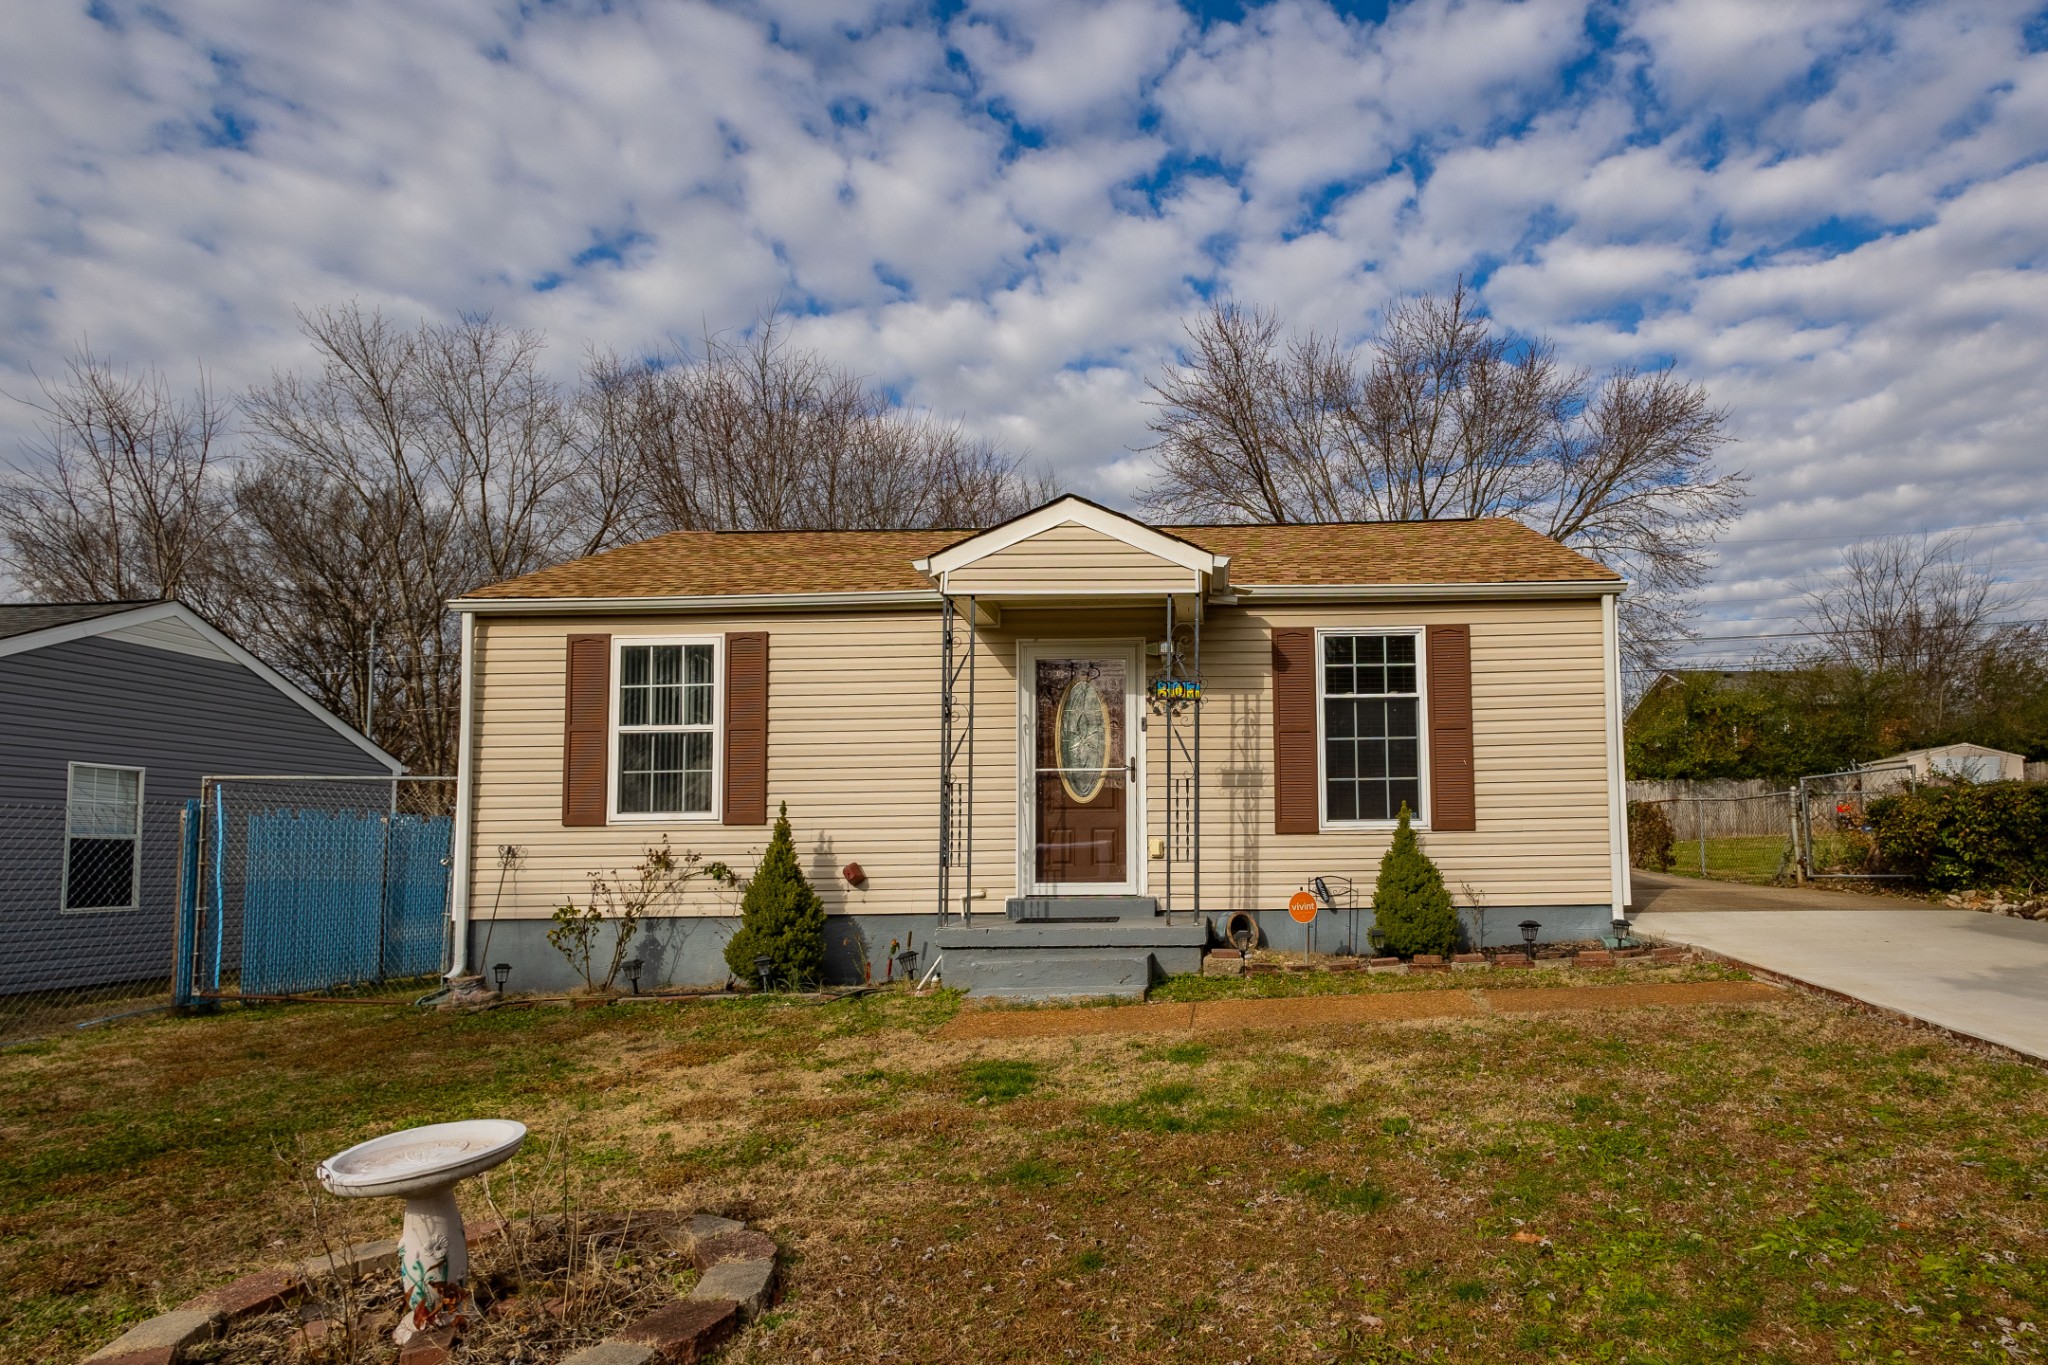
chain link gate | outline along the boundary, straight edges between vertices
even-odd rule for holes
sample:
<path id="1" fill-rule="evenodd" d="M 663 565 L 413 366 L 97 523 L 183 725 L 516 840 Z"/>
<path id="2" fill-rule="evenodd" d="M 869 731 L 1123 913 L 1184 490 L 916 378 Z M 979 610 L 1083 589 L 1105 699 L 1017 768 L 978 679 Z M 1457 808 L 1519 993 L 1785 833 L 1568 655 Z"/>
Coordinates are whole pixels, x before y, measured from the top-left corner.
<path id="1" fill-rule="evenodd" d="M 245 776 L 205 778 L 187 840 L 188 877 L 178 943 L 180 1002 L 227 998 L 252 999 L 314 994 L 437 974 L 447 968 L 455 779 L 444 777 Z"/>
<path id="2" fill-rule="evenodd" d="M 1884 796 L 1908 790 L 1914 785 L 1914 773 L 1908 764 L 1874 764 L 1863 768 L 1801 777 L 1796 789 L 1794 815 L 1800 843 L 1799 858 L 1804 877 L 1817 880 L 1905 880 L 1905 875 L 1886 871 L 1878 852 L 1868 816 L 1868 805 Z"/>

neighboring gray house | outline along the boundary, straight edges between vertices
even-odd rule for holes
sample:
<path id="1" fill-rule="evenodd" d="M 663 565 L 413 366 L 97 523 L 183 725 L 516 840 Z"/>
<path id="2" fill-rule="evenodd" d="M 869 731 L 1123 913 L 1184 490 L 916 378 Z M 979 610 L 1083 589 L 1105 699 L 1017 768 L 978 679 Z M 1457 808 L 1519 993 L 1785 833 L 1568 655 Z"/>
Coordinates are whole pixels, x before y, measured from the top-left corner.
<path id="1" fill-rule="evenodd" d="M 170 975 L 182 802 L 199 795 L 202 776 L 231 774 L 396 774 L 404 766 L 183 605 L 173 601 L 0 605 L 0 993 L 117 985 Z"/>

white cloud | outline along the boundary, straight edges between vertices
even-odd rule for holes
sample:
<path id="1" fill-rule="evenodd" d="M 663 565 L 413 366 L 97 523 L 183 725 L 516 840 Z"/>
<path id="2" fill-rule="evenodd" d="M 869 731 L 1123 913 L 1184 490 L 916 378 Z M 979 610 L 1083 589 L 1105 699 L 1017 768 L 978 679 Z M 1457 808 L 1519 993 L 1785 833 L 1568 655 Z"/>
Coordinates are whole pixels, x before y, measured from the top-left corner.
<path id="1" fill-rule="evenodd" d="M 803 305 L 802 336 L 923 405 L 1032 452 L 1083 491 L 1124 500 L 1146 479 L 1144 382 L 1180 341 L 1180 318 L 1212 287 L 1352 337 L 1394 293 L 1480 277 L 1483 301 L 1508 325 L 1553 334 L 1572 358 L 1593 365 L 1669 357 L 1729 406 L 1756 495 L 1717 593 L 1754 616 L 1849 536 L 1908 526 L 2035 520 L 1985 532 L 1987 548 L 2018 562 L 2048 558 L 2040 376 L 2048 372 L 2048 226 L 2048 55 L 2026 51 L 2021 0 L 1897 8 L 1874 0 L 1594 6 L 1587 0 L 1414 0 L 1377 26 L 1339 17 L 1320 0 L 1280 0 L 1204 30 L 1166 0 L 986 0 L 942 19 L 905 0 L 589 3 L 515 10 L 490 0 L 273 5 L 244 0 L 22 7 L 0 62 L 0 389 L 21 395 L 80 338 L 121 362 L 186 373 L 203 360 L 227 389 L 304 358 L 291 311 L 353 297 L 412 319 L 480 309 L 548 330 L 565 373 L 592 343 L 631 350 L 746 323 L 777 294 Z M 0 445 L 19 441 L 28 413 L 0 411 Z"/>

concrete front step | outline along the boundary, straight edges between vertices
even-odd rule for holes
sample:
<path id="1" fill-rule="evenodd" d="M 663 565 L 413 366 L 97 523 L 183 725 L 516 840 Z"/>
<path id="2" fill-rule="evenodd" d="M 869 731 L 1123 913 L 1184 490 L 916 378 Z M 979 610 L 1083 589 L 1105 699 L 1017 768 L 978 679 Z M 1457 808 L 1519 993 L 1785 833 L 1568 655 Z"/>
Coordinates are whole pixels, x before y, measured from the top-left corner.
<path id="1" fill-rule="evenodd" d="M 949 985 L 965 988 L 973 995 L 1028 999 L 1116 996 L 1141 997 L 1154 979 L 1167 974 L 1199 971 L 1208 933 L 1204 923 L 1168 924 L 1156 916 L 1145 920 L 1102 922 L 996 922 L 984 927 L 950 927 L 934 932 L 932 946 L 943 957 L 942 976 Z"/>
<path id="2" fill-rule="evenodd" d="M 1066 896 L 1036 896 L 1007 899 L 1005 907 L 1007 919 L 1017 922 L 1052 922 L 1073 921 L 1086 922 L 1148 920 L 1158 915 L 1158 902 L 1150 897 L 1108 895 L 1096 896 L 1070 895 Z"/>

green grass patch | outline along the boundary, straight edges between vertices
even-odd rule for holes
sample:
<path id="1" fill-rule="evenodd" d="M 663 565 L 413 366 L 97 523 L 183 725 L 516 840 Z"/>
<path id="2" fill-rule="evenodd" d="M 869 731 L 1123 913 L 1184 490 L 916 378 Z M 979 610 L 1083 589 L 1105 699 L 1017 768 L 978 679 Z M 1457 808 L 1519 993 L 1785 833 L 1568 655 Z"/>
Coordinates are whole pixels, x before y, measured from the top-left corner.
<path id="1" fill-rule="evenodd" d="M 1705 840 L 1705 871 L 1702 875 L 1701 842 L 1697 840 L 1674 841 L 1672 874 L 1762 885 L 1772 884 L 1787 865 L 1788 835 L 1712 838 Z"/>
<path id="2" fill-rule="evenodd" d="M 1349 1181 L 1321 1172 L 1299 1173 L 1288 1178 L 1282 1186 L 1287 1192 L 1311 1198 L 1329 1208 L 1346 1213 L 1364 1214 L 1375 1213 L 1389 1206 L 1393 1201 L 1393 1194 L 1383 1186 L 1369 1179 Z"/>
<path id="3" fill-rule="evenodd" d="M 1020 1098 L 1038 1088 L 1042 1069 L 1035 1063 L 1010 1060 L 987 1060 L 967 1064 L 960 1068 L 960 1079 L 966 1098 L 971 1102 L 1003 1103 Z"/>

